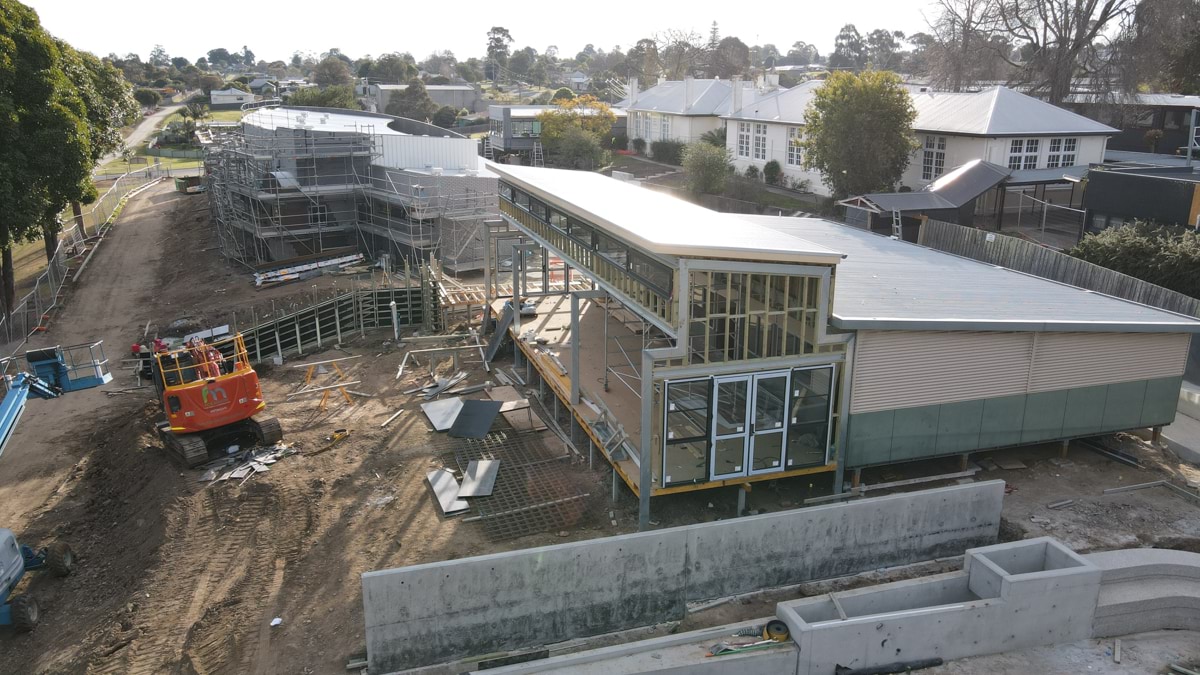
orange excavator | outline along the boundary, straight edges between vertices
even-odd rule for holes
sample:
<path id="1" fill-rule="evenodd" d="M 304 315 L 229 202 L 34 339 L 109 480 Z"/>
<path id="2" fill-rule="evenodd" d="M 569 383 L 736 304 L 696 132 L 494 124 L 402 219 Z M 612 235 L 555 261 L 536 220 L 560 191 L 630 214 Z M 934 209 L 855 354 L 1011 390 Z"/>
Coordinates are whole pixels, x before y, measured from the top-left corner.
<path id="1" fill-rule="evenodd" d="M 253 369 L 241 334 L 208 343 L 200 338 L 192 338 L 179 347 L 171 349 L 159 347 L 154 350 L 150 360 L 152 377 L 167 419 L 156 426 L 165 448 L 181 464 L 192 468 L 208 462 L 210 451 L 223 450 L 232 441 L 253 435 L 260 444 L 271 445 L 282 439 L 283 434 L 277 418 L 259 415 L 266 406 L 257 374 Z"/>

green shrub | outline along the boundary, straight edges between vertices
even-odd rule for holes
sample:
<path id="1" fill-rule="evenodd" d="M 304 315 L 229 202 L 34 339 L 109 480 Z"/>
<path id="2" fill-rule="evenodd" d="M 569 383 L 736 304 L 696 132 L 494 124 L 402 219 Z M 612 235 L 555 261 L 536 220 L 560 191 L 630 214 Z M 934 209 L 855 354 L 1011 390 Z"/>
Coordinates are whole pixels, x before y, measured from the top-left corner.
<path id="1" fill-rule="evenodd" d="M 645 154 L 646 146 L 646 141 L 641 138 L 634 138 L 633 143 L 634 151 L 639 154 Z"/>
<path id="2" fill-rule="evenodd" d="M 782 176 L 782 168 L 777 160 L 770 160 L 765 165 L 762 172 L 764 181 L 770 185 L 778 185 Z"/>
<path id="3" fill-rule="evenodd" d="M 760 179 L 760 173 L 757 167 L 752 165 L 746 167 L 744 174 L 747 179 L 756 180 Z"/>
<path id="4" fill-rule="evenodd" d="M 682 164 L 688 189 L 695 193 L 719 194 L 725 189 L 727 180 L 730 174 L 729 169 L 730 162 L 727 150 L 723 147 L 719 148 L 706 142 L 697 142 L 686 145 L 682 152 Z"/>
<path id="5" fill-rule="evenodd" d="M 1196 272 L 1200 267 L 1200 232 L 1179 227 L 1168 227 L 1151 223 L 1137 222 L 1132 224 L 1106 229 L 1098 234 L 1087 236 L 1067 253 L 1072 256 L 1195 298 L 1200 298 L 1200 276 Z"/>
<path id="6" fill-rule="evenodd" d="M 677 166 L 682 164 L 682 154 L 685 144 L 679 141 L 669 141 L 656 141 L 651 143 L 651 156 L 657 161 Z"/>

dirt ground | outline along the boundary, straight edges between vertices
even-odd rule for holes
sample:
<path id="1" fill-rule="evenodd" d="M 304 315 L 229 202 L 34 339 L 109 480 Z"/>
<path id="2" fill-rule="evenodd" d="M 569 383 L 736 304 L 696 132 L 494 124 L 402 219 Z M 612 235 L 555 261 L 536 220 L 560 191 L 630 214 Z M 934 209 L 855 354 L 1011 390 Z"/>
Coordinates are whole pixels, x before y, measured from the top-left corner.
<path id="1" fill-rule="evenodd" d="M 80 555 L 78 573 L 63 580 L 32 574 L 26 588 L 43 604 L 43 625 L 27 636 L 0 629 L 4 673 L 336 673 L 365 648 L 359 577 L 365 571 L 635 531 L 637 502 L 624 487 L 615 506 L 610 500 L 609 471 L 575 465 L 590 494 L 586 518 L 568 531 L 543 533 L 497 544 L 487 539 L 480 524 L 439 517 L 423 476 L 441 462 L 416 397 L 401 393 L 421 377 L 416 369 L 394 379 L 403 353 L 383 330 L 276 368 L 260 369 L 271 413 L 280 417 L 287 439 L 301 451 L 244 482 L 198 483 L 199 471 L 181 471 L 167 460 L 151 430 L 159 411 L 148 390 L 112 395 L 93 389 L 50 401 L 33 401 L 0 463 L 0 521 L 29 543 L 68 540 Z M 378 283 L 382 280 L 325 277 L 311 284 L 256 290 L 246 269 L 220 259 L 202 197 L 176 195 L 165 184 L 133 199 L 39 345 L 103 339 L 114 362 L 143 334 L 242 320 L 274 302 L 277 311 L 352 283 Z M 1051 534 L 1084 551 L 1155 543 L 1187 548 L 1200 535 L 1195 503 L 1161 488 L 1104 496 L 1102 489 L 1170 477 L 1196 478 L 1162 449 L 1128 437 L 1123 447 L 1142 458 L 1148 468 L 1135 470 L 1074 446 L 1064 461 L 1050 445 L 991 454 L 1025 461 L 1027 469 L 980 471 L 975 480 L 1002 478 L 1016 489 L 1005 499 L 1005 537 Z M 736 488 L 656 499 L 651 520 L 659 527 L 735 517 Z M 357 355 L 345 368 L 355 391 L 372 394 L 348 404 L 335 395 L 323 412 L 314 397 L 285 398 L 300 387 L 305 371 L 290 367 L 307 361 Z M 755 485 L 748 507 L 766 512 L 798 507 L 806 497 L 829 493 L 832 475 Z M 957 459 L 866 471 L 867 484 L 958 470 Z M 709 615 L 714 622 L 763 615 L 763 606 L 737 601 Z M 336 428 L 351 429 L 349 439 L 318 455 Z M 130 373 L 119 370 L 109 392 L 133 386 Z M 1050 510 L 1047 503 L 1075 498 L 1067 508 Z M 405 411 L 385 429 L 379 426 L 397 410 Z M 474 371 L 469 382 L 482 382 L 487 375 Z"/>

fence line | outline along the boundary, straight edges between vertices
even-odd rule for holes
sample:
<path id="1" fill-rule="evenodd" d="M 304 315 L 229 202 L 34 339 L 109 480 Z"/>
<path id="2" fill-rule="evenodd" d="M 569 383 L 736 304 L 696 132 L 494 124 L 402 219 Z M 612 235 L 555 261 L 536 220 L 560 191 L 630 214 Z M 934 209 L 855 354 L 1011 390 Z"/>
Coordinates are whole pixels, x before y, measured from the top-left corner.
<path id="1" fill-rule="evenodd" d="M 1025 240 L 936 220 L 927 220 L 920 229 L 918 243 L 934 249 L 1116 297 L 1189 316 L 1200 317 L 1200 300 L 1085 261 Z"/>
<path id="2" fill-rule="evenodd" d="M 1053 228 L 1064 229 L 1077 237 L 1082 236 L 1086 214 L 1085 210 L 1057 204 L 1034 197 L 1023 192 L 1018 192 L 1019 198 L 1017 214 L 1017 227 L 1027 227 L 1037 229 L 1044 233 L 1048 224 Z M 1027 212 L 1029 217 L 1023 218 Z"/>
<path id="3" fill-rule="evenodd" d="M 7 318 L 0 316 L 0 342 L 12 346 L 11 353 L 18 351 L 33 333 L 44 329 L 50 311 L 56 308 L 61 299 L 61 290 L 68 276 L 70 261 L 82 253 L 87 239 L 96 235 L 118 215 L 129 194 L 153 181 L 150 168 L 123 175 L 86 210 L 75 216 L 69 208 L 61 218 L 75 221 L 61 232 L 57 247 L 46 268 L 35 280 L 34 288 L 14 303 L 14 307 Z"/>

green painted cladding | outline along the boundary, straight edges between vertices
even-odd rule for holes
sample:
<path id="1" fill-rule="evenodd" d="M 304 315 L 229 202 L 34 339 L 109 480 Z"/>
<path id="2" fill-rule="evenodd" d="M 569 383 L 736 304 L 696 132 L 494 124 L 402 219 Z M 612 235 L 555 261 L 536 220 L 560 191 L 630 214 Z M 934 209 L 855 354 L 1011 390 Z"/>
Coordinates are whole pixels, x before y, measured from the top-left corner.
<path id="1" fill-rule="evenodd" d="M 856 467 L 901 462 L 999 447 L 1094 435 L 1115 431 L 1169 424 L 1174 418 L 1182 377 L 1171 377 L 1047 392 L 862 413 L 849 416 L 845 466 Z"/>

